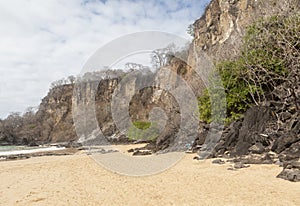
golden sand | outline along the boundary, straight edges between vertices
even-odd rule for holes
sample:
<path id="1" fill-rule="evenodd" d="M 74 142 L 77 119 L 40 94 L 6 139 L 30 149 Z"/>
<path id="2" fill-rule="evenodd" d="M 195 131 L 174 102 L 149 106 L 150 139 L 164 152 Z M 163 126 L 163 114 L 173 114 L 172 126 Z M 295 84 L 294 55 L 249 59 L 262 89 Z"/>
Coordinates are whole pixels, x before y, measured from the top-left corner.
<path id="1" fill-rule="evenodd" d="M 82 153 L 67 156 L 48 156 L 31 158 L 26 160 L 0 162 L 0 205 L 12 205 L 129 205 L 285 205 L 300 205 L 300 183 L 294 183 L 276 178 L 276 175 L 283 169 L 275 165 L 251 165 L 251 167 L 234 171 L 226 170 L 231 164 L 218 165 L 212 164 L 211 160 L 201 161 L 192 160 L 195 155 L 188 154 L 173 167 L 159 174 L 143 177 L 133 177 L 120 175 L 105 169 L 88 156 Z"/>

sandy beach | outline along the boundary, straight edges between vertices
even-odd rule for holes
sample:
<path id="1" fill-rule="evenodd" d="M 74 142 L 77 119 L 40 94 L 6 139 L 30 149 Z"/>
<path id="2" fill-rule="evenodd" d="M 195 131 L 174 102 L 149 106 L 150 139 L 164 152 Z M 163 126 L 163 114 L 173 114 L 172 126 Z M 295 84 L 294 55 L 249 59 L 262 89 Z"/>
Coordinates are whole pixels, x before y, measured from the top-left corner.
<path id="1" fill-rule="evenodd" d="M 173 167 L 159 174 L 143 177 L 133 177 L 120 175 L 105 169 L 86 154 L 80 152 L 73 155 L 36 157 L 24 160 L 0 162 L 0 204 L 5 206 L 12 205 L 286 205 L 300 205 L 300 183 L 294 183 L 276 178 L 276 175 L 283 169 L 275 165 L 256 165 L 235 171 L 227 170 L 231 164 L 218 165 L 210 163 L 212 160 L 199 161 L 193 160 L 194 154 L 187 154 Z"/>

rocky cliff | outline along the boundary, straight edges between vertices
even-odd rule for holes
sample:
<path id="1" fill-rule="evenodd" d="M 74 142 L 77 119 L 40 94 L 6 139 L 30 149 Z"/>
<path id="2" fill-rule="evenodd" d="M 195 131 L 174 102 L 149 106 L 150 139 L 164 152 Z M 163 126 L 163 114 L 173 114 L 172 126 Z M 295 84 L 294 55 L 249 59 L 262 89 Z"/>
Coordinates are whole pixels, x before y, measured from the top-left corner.
<path id="1" fill-rule="evenodd" d="M 255 21 L 277 15 L 289 15 L 295 12 L 299 12 L 300 6 L 300 2 L 297 0 L 288 0 L 284 1 L 274 0 L 212 0 L 210 4 L 207 7 L 203 16 L 194 22 L 194 40 L 193 42 L 194 46 L 198 47 L 205 51 L 210 57 L 216 61 L 227 60 L 237 57 L 240 51 L 243 41 L 243 37 L 248 26 Z"/>
<path id="2" fill-rule="evenodd" d="M 221 156 L 226 157 L 233 157 L 235 162 L 247 163 L 249 164 L 276 163 L 284 166 L 284 171 L 277 176 L 292 181 L 300 181 L 300 168 L 299 164 L 300 150 L 299 144 L 300 140 L 300 122 L 299 97 L 300 95 L 298 71 L 290 78 L 295 78 L 294 86 L 290 92 L 286 84 L 279 85 L 272 91 L 271 98 L 267 98 L 263 106 L 252 107 L 245 113 L 243 118 L 230 124 L 224 131 L 220 140 L 214 149 L 210 156 L 215 157 Z M 257 0 L 212 0 L 208 6 L 203 16 L 194 23 L 194 33 L 195 37 L 190 50 L 191 63 L 195 65 L 195 59 L 202 51 L 210 56 L 215 63 L 227 60 L 233 60 L 240 57 L 243 47 L 243 40 L 248 26 L 257 21 L 270 18 L 272 16 L 286 16 L 286 18 L 294 14 L 299 14 L 300 8 L 300 1 L 296 0 L 281 1 L 267 0 L 263 1 Z M 208 134 L 217 135 L 213 130 L 209 130 L 209 125 L 205 125 L 194 143 L 194 149 L 200 148 L 200 157 L 206 151 L 204 141 Z M 295 58 L 299 55 L 299 50 L 287 54 L 291 57 Z M 292 65 L 293 70 L 299 71 L 299 65 Z"/>
<path id="3" fill-rule="evenodd" d="M 102 79 L 98 81 L 91 80 L 82 82 L 79 88 L 75 88 L 74 84 L 59 85 L 51 89 L 48 94 L 43 100 L 36 114 L 30 112 L 22 118 L 17 115 L 13 115 L 0 123 L 0 141 L 16 144 L 36 144 L 54 142 L 75 141 L 84 136 L 94 135 L 92 131 L 99 127 L 108 141 L 132 141 L 122 130 L 122 125 L 116 125 L 117 122 L 129 122 L 126 116 L 119 114 L 119 120 L 114 119 L 112 112 L 112 97 L 116 89 L 124 96 L 132 96 L 127 110 L 127 104 L 122 104 L 122 99 L 116 99 L 120 110 L 126 109 L 132 122 L 145 122 L 149 121 L 152 109 L 158 107 L 163 109 L 158 111 L 166 114 L 159 119 L 166 118 L 165 122 L 159 123 L 164 126 L 148 147 L 155 151 L 168 148 L 176 139 L 190 134 L 178 135 L 178 128 L 183 120 L 187 125 L 190 121 L 180 119 L 180 107 L 170 92 L 162 90 L 165 85 L 173 86 L 179 84 L 178 76 L 188 83 L 195 94 L 199 96 L 205 87 L 204 82 L 195 77 L 196 73 L 192 68 L 197 66 L 199 58 L 203 55 L 207 55 L 215 63 L 225 60 L 231 60 L 236 58 L 240 55 L 246 30 L 249 25 L 260 19 L 265 19 L 275 15 L 289 15 L 300 11 L 300 0 L 294 0 L 278 1 L 274 0 L 212 0 L 206 9 L 204 15 L 193 23 L 194 33 L 194 39 L 189 49 L 188 64 L 176 58 L 171 58 L 167 66 L 171 73 L 160 75 L 159 73 L 143 72 L 141 78 L 129 78 L 126 84 L 118 88 L 121 82 L 126 80 L 127 73 L 121 73 L 113 77 Z M 223 156 L 236 158 L 244 163 L 273 163 L 278 161 L 285 166 L 286 170 L 281 176 L 287 179 L 296 181 L 300 179 L 299 164 L 295 163 L 300 156 L 299 137 L 300 127 L 299 108 L 295 107 L 290 93 L 285 94 L 284 85 L 275 93 L 275 101 L 268 101 L 264 106 L 252 107 L 245 114 L 243 118 L 230 124 L 224 131 L 220 140 L 212 153 L 211 157 Z M 218 131 L 218 125 L 208 132 L 209 125 L 205 125 L 200 130 L 194 142 L 194 149 L 203 148 L 204 140 L 209 132 Z M 92 105 L 92 111 L 76 109 L 83 105 Z M 152 82 L 151 86 L 139 89 L 143 83 Z M 79 122 L 75 131 L 73 115 Z M 90 121 L 94 114 L 97 125 Z M 77 112 L 72 114 L 72 110 Z"/>
<path id="4" fill-rule="evenodd" d="M 205 86 L 199 78 L 194 78 L 196 75 L 192 68 L 195 66 L 197 57 L 201 55 L 199 52 L 203 52 L 215 61 L 226 60 L 237 57 L 240 52 L 241 47 L 246 28 L 253 22 L 261 18 L 266 18 L 276 14 L 285 15 L 299 11 L 300 6 L 300 2 L 296 0 L 279 1 L 273 0 L 212 0 L 206 9 L 204 15 L 193 23 L 194 31 L 194 39 L 189 50 L 188 61 L 189 65 L 178 59 L 174 58 L 169 62 L 168 69 L 175 72 L 176 75 L 166 75 L 160 80 L 166 84 L 176 84 L 177 79 L 176 74 L 180 76 L 189 84 L 196 96 L 199 96 Z M 23 133 L 21 138 L 16 137 L 18 143 L 19 142 L 36 139 L 42 142 L 53 142 L 75 140 L 76 138 L 71 111 L 72 99 L 74 84 L 68 84 L 55 87 L 50 90 L 47 96 L 43 99 L 38 111 L 35 116 L 36 124 L 30 126 L 36 130 L 31 137 L 25 137 Z M 103 130 L 104 134 L 109 136 L 113 134 L 116 130 L 109 110 L 109 106 L 112 93 L 117 86 L 120 78 L 105 80 L 101 81 L 97 89 L 91 87 L 97 87 L 91 83 L 87 83 L 79 93 L 84 97 L 93 89 L 98 91 L 95 97 L 96 103 L 96 115 L 100 126 Z M 163 97 L 168 95 L 158 89 L 153 88 L 150 90 L 142 90 L 135 98 L 131 104 L 130 111 L 133 121 L 141 120 L 146 121 L 149 116 L 149 112 L 155 105 L 147 100 L 154 99 L 155 94 L 159 94 Z M 170 98 L 165 99 L 165 105 L 171 102 Z M 139 96 L 143 99 L 137 100 Z M 36 137 L 38 132 L 40 137 Z M 6 139 L 3 135 L 1 139 Z M 30 128 L 25 129 L 30 131 Z M 133 88 L 135 84 L 133 81 Z"/>
<path id="5" fill-rule="evenodd" d="M 70 84 L 67 84 L 51 88 L 46 97 L 43 98 L 41 103 L 37 112 L 31 110 L 27 111 L 22 117 L 18 114 L 12 114 L 6 119 L 2 121 L 1 127 L 0 131 L 1 131 L 0 139 L 2 140 L 2 143 L 15 144 L 35 145 L 53 142 L 58 142 L 73 141 L 77 139 L 75 132 L 71 110 L 73 90 L 74 85 Z"/>
<path id="6" fill-rule="evenodd" d="M 122 126 L 115 123 L 142 122 L 148 122 L 153 108 L 162 108 L 158 114 L 164 113 L 166 118 L 165 122 L 160 122 L 162 118 L 152 117 L 158 126 L 167 124 L 165 131 L 162 135 L 156 137 L 158 142 L 163 142 L 177 132 L 180 117 L 178 109 L 178 105 L 173 96 L 161 88 L 163 84 L 169 84 L 170 79 L 176 86 L 177 82 L 176 77 L 177 72 L 182 72 L 186 66 L 173 61 L 171 68 L 175 71 L 174 75 L 168 75 L 169 79 L 164 81 L 160 81 L 160 85 L 156 82 L 160 75 L 147 71 L 133 71 L 126 73 L 121 71 L 113 72 L 113 77 L 104 78 L 100 71 L 100 80 L 94 73 L 91 79 L 88 77 L 90 74 L 85 75 L 82 80 L 76 83 L 59 85 L 54 86 L 43 99 L 36 113 L 32 111 L 28 112 L 22 116 L 18 114 L 13 114 L 6 119 L 0 122 L 0 141 L 3 144 L 20 144 L 35 145 L 49 143 L 74 142 L 81 138 L 88 138 L 94 135 L 94 130 L 99 127 L 101 132 L 108 141 L 113 142 L 121 142 L 136 141 L 135 137 L 130 137 L 122 131 Z M 112 106 L 113 94 L 116 99 L 115 103 L 120 114 L 112 115 L 115 110 Z M 122 102 L 126 97 L 132 97 L 127 104 Z M 125 119 L 124 113 L 127 113 L 130 119 Z M 117 90 L 121 96 L 114 95 Z M 188 71 L 183 72 L 186 75 Z"/>

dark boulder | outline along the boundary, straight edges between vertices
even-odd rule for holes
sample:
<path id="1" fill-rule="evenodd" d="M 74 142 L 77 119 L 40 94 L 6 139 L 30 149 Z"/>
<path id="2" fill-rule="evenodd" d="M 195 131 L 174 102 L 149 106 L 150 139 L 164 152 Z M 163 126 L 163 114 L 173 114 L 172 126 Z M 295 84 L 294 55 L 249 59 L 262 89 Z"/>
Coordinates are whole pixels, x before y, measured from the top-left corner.
<path id="1" fill-rule="evenodd" d="M 206 138 L 209 130 L 209 125 L 205 125 L 207 124 L 204 125 L 200 125 L 200 129 L 195 140 L 194 141 L 193 146 L 192 144 L 192 149 L 195 150 L 200 149 L 200 146 L 204 144 Z"/>
<path id="2" fill-rule="evenodd" d="M 226 164 L 224 163 L 226 162 L 221 159 L 216 159 L 212 161 L 212 164 Z"/>
<path id="3" fill-rule="evenodd" d="M 300 162 L 290 162 L 292 163 L 285 164 L 284 167 L 283 171 L 279 174 L 278 173 L 277 178 L 280 178 L 294 182 L 299 182 L 300 180 Z"/>
<path id="4" fill-rule="evenodd" d="M 233 161 L 236 162 L 241 162 L 245 164 L 271 164 L 275 162 L 271 156 L 267 153 L 265 154 L 252 154 L 240 157 L 235 158 Z"/>
<path id="5" fill-rule="evenodd" d="M 239 129 L 240 129 L 242 124 L 238 121 L 239 122 L 233 122 L 233 123 L 229 125 L 229 127 L 224 130 L 226 131 L 224 131 L 220 141 L 216 147 L 215 146 L 216 155 L 221 154 L 222 154 L 226 151 L 230 151 L 233 150 L 233 149 L 237 143 L 239 134 Z"/>
<path id="6" fill-rule="evenodd" d="M 235 168 L 233 169 L 237 169 L 246 168 L 250 167 L 250 165 L 245 165 L 244 163 L 240 162 L 236 162 L 233 167 Z"/>
<path id="7" fill-rule="evenodd" d="M 83 145 L 80 143 L 76 141 L 71 141 L 67 143 L 66 147 L 69 148 L 81 148 Z"/>
<path id="8" fill-rule="evenodd" d="M 277 153 L 281 153 L 282 152 L 298 141 L 300 141 L 300 139 L 297 135 L 297 134 L 292 131 L 289 132 L 285 134 L 283 134 L 277 139 L 276 139 L 271 149 L 273 151 Z"/>
<path id="9" fill-rule="evenodd" d="M 138 156 L 151 155 L 152 154 L 151 150 L 137 150 L 133 152 L 133 156 Z"/>
<path id="10" fill-rule="evenodd" d="M 265 148 L 262 143 L 259 142 L 255 144 L 250 147 L 249 150 L 251 153 L 258 154 L 262 154 L 265 150 Z"/>
<path id="11" fill-rule="evenodd" d="M 163 150 L 167 148 L 174 143 L 174 141 L 176 138 L 176 133 L 178 132 L 178 128 L 171 125 L 167 125 L 163 132 L 162 132 L 156 140 L 156 146 L 155 151 Z"/>
<path id="12" fill-rule="evenodd" d="M 136 150 L 132 148 L 126 151 L 129 153 L 132 153 Z"/>
<path id="13" fill-rule="evenodd" d="M 247 154 L 249 152 L 248 149 L 253 145 L 258 142 L 262 143 L 265 146 L 269 146 L 270 142 L 267 136 L 262 135 L 262 134 L 270 121 L 274 119 L 273 118 L 270 108 L 265 106 L 254 106 L 247 110 L 245 114 L 241 129 L 239 130 L 239 134 L 237 143 L 234 152 L 234 154 L 239 156 Z"/>
<path id="14" fill-rule="evenodd" d="M 270 108 L 266 106 L 254 106 L 247 110 L 247 112 L 245 113 L 243 121 L 236 121 L 232 123 L 225 129 L 219 142 L 216 146 L 213 153 L 215 157 L 223 154 L 228 151 L 232 157 L 245 155 L 251 153 L 261 154 L 266 151 L 268 146 L 269 147 L 272 141 L 272 139 L 270 135 L 265 134 L 265 131 L 270 122 L 272 122 L 274 119 Z"/>
<path id="15" fill-rule="evenodd" d="M 300 139 L 298 142 L 294 143 L 279 154 L 279 158 L 281 162 L 292 161 L 298 160 L 300 157 Z"/>

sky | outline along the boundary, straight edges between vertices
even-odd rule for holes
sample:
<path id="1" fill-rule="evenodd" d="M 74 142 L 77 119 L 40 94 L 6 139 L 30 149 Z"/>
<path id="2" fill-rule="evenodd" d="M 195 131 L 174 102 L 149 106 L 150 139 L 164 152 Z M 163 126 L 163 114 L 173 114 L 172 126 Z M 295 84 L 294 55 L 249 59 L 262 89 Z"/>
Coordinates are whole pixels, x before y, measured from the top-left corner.
<path id="1" fill-rule="evenodd" d="M 188 25 L 192 23 L 202 15 L 206 6 L 210 0 L 135 0 L 42 0 L 0 0 L 0 7 L 0 118 L 4 118 L 12 112 L 23 112 L 29 107 L 37 107 L 48 91 L 51 83 L 56 80 L 79 74 L 84 64 L 93 53 L 103 45 L 123 35 L 137 32 L 153 30 L 167 32 L 187 38 L 191 38 L 186 32 Z"/>

